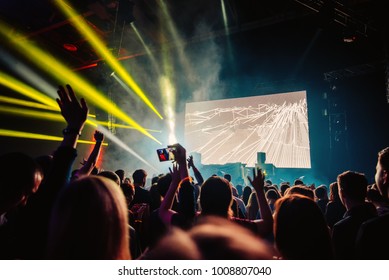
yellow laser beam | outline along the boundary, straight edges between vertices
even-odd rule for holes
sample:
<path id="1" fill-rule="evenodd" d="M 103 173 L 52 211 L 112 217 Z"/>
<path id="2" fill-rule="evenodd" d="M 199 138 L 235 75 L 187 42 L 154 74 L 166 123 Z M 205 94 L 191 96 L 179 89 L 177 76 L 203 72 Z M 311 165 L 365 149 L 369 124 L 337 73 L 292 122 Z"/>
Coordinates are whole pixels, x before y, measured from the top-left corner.
<path id="1" fill-rule="evenodd" d="M 51 121 L 65 122 L 65 121 L 62 115 L 57 113 L 48 112 L 35 110 L 5 106 L 0 105 L 0 113 L 3 113 L 15 115 L 31 118 L 40 119 Z M 98 125 L 96 122 L 90 119 L 87 119 L 86 123 L 94 127 L 97 127 Z"/>
<path id="2" fill-rule="evenodd" d="M 53 111 L 60 111 L 59 107 L 55 108 L 50 106 L 35 102 L 9 97 L 4 96 L 0 96 L 0 102 L 27 107 L 39 109 L 41 109 Z"/>
<path id="3" fill-rule="evenodd" d="M 5 23 L 0 21 L 0 33 L 13 44 L 17 47 L 16 49 L 22 53 L 39 67 L 63 83 L 67 83 L 70 82 L 79 95 L 83 96 L 98 107 L 110 113 L 128 124 L 155 141 L 160 144 L 162 143 L 159 141 L 119 108 L 111 101 L 87 82 L 46 52 L 41 50 L 30 42 L 16 38 L 12 32 L 9 31 L 13 30 Z"/>
<path id="4" fill-rule="evenodd" d="M 34 133 L 18 131 L 8 130 L 4 129 L 0 129 L 0 136 L 9 137 L 19 138 L 32 139 L 42 140 L 53 141 L 62 141 L 64 137 L 61 137 L 49 135 Z M 95 142 L 86 140 L 82 140 L 78 139 L 77 143 L 84 144 L 95 144 Z M 102 143 L 103 146 L 108 146 L 108 143 Z"/>
<path id="5" fill-rule="evenodd" d="M 90 44 L 94 47 L 96 51 L 106 62 L 131 88 L 142 100 L 159 118 L 163 119 L 162 115 L 158 111 L 145 94 L 135 81 L 118 61 L 107 48 L 105 45 L 95 33 L 88 25 L 86 21 L 74 11 L 74 10 L 69 4 L 62 0 L 57 0 L 55 2 L 62 12 L 68 16 L 74 24 L 75 28 L 82 34 L 87 37 Z"/>
<path id="6" fill-rule="evenodd" d="M 0 84 L 1 84 L 28 97 L 38 101 L 51 107 L 58 108 L 58 105 L 56 101 L 40 92 L 29 86 L 8 75 L 5 73 L 0 71 Z"/>
<path id="7" fill-rule="evenodd" d="M 98 121 L 97 123 L 103 126 L 111 126 L 120 128 L 131 129 L 135 129 L 134 127 L 126 125 L 120 124 L 118 124 L 114 123 L 114 124 L 104 121 Z M 161 133 L 161 130 L 147 129 L 146 129 L 147 131 Z"/>

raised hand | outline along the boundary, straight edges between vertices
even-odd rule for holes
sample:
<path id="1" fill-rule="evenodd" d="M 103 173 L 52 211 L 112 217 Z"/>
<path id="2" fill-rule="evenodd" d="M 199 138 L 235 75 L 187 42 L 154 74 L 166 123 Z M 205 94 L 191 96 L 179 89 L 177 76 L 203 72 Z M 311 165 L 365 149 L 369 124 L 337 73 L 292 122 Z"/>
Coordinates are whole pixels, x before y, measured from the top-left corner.
<path id="1" fill-rule="evenodd" d="M 188 164 L 188 168 L 194 168 L 195 166 L 194 167 L 193 157 L 194 156 L 190 155 L 187 160 Z"/>
<path id="2" fill-rule="evenodd" d="M 171 184 L 175 184 L 178 185 L 180 181 L 180 174 L 178 169 L 178 165 L 174 163 L 173 164 L 172 168 L 169 167 L 170 175 L 171 173 L 172 180 Z"/>
<path id="3" fill-rule="evenodd" d="M 66 85 L 66 88 L 60 85 L 57 92 L 59 96 L 56 100 L 59 105 L 62 115 L 66 121 L 68 125 L 68 129 L 81 132 L 82 129 L 86 121 L 89 110 L 85 101 L 82 97 L 79 102 L 75 95 L 73 90 L 70 85 Z"/>
<path id="4" fill-rule="evenodd" d="M 96 142 L 103 142 L 104 138 L 104 134 L 101 132 L 97 130 L 96 130 L 94 134 L 94 138 Z"/>
<path id="5" fill-rule="evenodd" d="M 264 186 L 265 176 L 261 168 L 256 171 L 258 171 L 256 175 L 255 169 L 253 169 L 253 178 L 252 180 L 250 176 L 248 176 L 248 180 L 249 180 L 251 185 L 253 186 L 256 191 L 258 188 L 263 190 Z"/>

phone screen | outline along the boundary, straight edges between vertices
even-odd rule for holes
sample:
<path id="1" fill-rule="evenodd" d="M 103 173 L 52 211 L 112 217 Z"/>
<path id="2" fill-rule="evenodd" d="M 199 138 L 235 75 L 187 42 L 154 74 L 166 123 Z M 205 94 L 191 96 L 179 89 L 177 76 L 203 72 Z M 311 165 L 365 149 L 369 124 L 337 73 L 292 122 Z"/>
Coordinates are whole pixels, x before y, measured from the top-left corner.
<path id="1" fill-rule="evenodd" d="M 174 159 L 174 154 L 172 152 L 172 148 L 163 148 L 161 149 L 157 149 L 157 151 L 158 157 L 160 162 L 167 161 L 175 160 Z"/>

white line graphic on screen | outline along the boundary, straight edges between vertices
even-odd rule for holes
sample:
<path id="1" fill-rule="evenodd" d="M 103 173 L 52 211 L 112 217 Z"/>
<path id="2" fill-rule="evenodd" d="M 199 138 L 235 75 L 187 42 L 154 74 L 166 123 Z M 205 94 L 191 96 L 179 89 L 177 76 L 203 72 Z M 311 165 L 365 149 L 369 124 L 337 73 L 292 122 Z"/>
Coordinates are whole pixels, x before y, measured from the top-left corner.
<path id="1" fill-rule="evenodd" d="M 222 100 L 221 106 L 212 108 L 212 106 L 217 105 L 216 101 L 209 101 L 210 105 L 200 101 L 197 107 L 195 102 L 188 105 L 185 118 L 185 131 L 186 145 L 191 152 L 197 152 L 202 154 L 202 164 L 222 164 L 234 162 L 240 162 L 245 163 L 249 166 L 254 166 L 257 160 L 257 152 L 266 152 L 266 163 L 270 163 L 279 168 L 287 167 L 300 168 L 310 168 L 310 155 L 308 121 L 306 97 L 305 92 L 288 93 L 272 95 L 263 96 Z M 238 103 L 243 100 L 247 102 L 243 107 Z M 273 96 L 277 96 L 275 100 L 271 101 Z"/>

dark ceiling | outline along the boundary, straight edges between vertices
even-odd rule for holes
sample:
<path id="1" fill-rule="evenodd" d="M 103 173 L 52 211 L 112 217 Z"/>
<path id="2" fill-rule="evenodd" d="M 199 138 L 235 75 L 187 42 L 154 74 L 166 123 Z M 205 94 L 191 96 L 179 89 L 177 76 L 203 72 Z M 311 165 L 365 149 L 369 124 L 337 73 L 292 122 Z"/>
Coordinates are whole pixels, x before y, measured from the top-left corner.
<path id="1" fill-rule="evenodd" d="M 335 1 L 313 0 L 225 0 L 225 7 L 229 22 L 229 33 L 232 34 L 285 22 L 295 19 L 308 18 L 307 24 L 312 25 L 312 18 L 319 25 L 329 25 L 341 31 L 347 27 L 363 37 L 379 34 L 381 26 L 380 13 L 383 9 L 384 1 L 352 0 Z M 118 57 L 123 59 L 144 54 L 144 48 L 128 23 L 133 20 L 150 49 L 157 50 L 164 44 L 174 44 L 174 40 L 162 26 L 162 5 L 160 0 L 123 0 L 119 1 L 107 0 L 95 1 L 91 0 L 79 1 L 68 1 L 87 21 Z M 31 40 L 38 42 L 50 52 L 60 57 L 73 69 L 81 69 L 101 60 L 85 38 L 78 33 L 72 25 L 52 2 L 48 0 L 17 0 L 7 1 L 0 1 L 0 18 L 23 33 Z M 212 37 L 222 36 L 225 34 L 220 0 L 170 0 L 165 2 L 174 23 L 186 44 Z M 196 33 L 196 29 L 199 22 L 206 24 L 209 28 L 207 32 L 203 34 Z M 71 47 L 75 46 L 77 50 L 66 49 L 66 46 Z"/>

